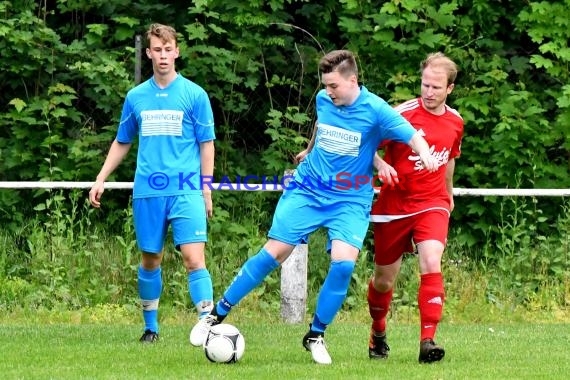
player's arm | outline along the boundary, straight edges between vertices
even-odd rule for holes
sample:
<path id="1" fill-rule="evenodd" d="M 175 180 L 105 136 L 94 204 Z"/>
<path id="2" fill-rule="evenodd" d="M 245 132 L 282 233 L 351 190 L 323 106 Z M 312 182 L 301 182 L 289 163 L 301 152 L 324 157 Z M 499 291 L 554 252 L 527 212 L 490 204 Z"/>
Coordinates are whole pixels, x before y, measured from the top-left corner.
<path id="1" fill-rule="evenodd" d="M 383 138 L 387 140 L 406 143 L 417 153 L 424 168 L 431 172 L 437 171 L 438 165 L 437 160 L 431 155 L 428 143 L 426 141 L 422 136 L 421 132 L 416 130 L 405 117 L 404 117 L 397 111 L 386 104 L 384 107 L 380 108 L 377 114 L 379 117 L 378 124 L 383 127 L 389 134 Z M 412 134 L 410 139 L 409 137 L 411 132 Z"/>
<path id="2" fill-rule="evenodd" d="M 436 159 L 431 155 L 428 143 L 426 141 L 421 135 L 418 130 L 412 137 L 408 143 L 409 146 L 418 154 L 423 165 L 428 171 L 433 172 L 438 169 L 438 163 Z"/>
<path id="3" fill-rule="evenodd" d="M 201 178 L 213 178 L 215 149 L 214 144 L 214 140 L 211 140 L 200 143 L 200 150 L 201 172 Z M 211 193 L 212 189 L 206 184 L 202 187 L 202 191 L 206 208 L 206 214 L 208 218 L 213 216 L 213 207 Z"/>
<path id="4" fill-rule="evenodd" d="M 311 151 L 313 149 L 316 138 L 317 131 L 318 127 L 318 121 L 316 121 L 314 126 L 312 135 L 307 147 L 307 148 L 296 155 L 294 161 L 297 164 L 303 161 L 305 158 Z"/>
<path id="5" fill-rule="evenodd" d="M 99 208 L 100 206 L 100 200 L 104 190 L 104 183 L 110 174 L 117 168 L 129 151 L 131 147 L 132 143 L 120 143 L 115 138 L 110 148 L 104 163 L 89 193 L 89 200 L 92 206 Z"/>
<path id="6" fill-rule="evenodd" d="M 446 180 L 446 189 L 450 197 L 450 211 L 453 211 L 454 207 L 453 188 L 453 180 L 455 165 L 455 159 L 453 158 L 448 161 L 446 169 L 445 182 Z"/>
<path id="7" fill-rule="evenodd" d="M 374 156 L 373 162 L 374 166 L 377 171 L 377 176 L 384 184 L 392 186 L 399 183 L 397 172 L 394 168 L 381 158 L 377 151 Z"/>

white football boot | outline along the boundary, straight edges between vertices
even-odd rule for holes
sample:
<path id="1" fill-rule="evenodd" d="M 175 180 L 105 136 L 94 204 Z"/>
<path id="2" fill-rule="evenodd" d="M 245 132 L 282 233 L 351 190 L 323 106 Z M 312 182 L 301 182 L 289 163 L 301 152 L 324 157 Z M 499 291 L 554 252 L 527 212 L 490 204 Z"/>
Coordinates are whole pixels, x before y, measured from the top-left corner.
<path id="1" fill-rule="evenodd" d="M 311 352 L 313 360 L 318 364 L 328 365 L 332 363 L 332 360 L 329 354 L 325 343 L 323 334 L 321 334 L 310 331 L 303 337 L 303 345 L 305 349 Z"/>
<path id="2" fill-rule="evenodd" d="M 189 336 L 190 343 L 194 346 L 203 346 L 204 341 L 205 341 L 212 326 L 219 324 L 221 321 L 218 320 L 218 316 L 211 313 L 208 314 L 197 322 L 192 329 Z"/>

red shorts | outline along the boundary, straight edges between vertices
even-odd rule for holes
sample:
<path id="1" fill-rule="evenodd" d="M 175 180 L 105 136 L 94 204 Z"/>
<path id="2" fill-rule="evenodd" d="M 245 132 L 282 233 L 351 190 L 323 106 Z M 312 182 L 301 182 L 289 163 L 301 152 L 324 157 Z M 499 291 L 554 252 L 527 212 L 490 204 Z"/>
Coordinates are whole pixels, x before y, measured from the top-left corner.
<path id="1" fill-rule="evenodd" d="M 374 223 L 374 247 L 375 253 L 374 260 L 377 265 L 388 265 L 394 263 L 405 253 L 413 253 L 413 243 L 417 244 L 427 240 L 437 240 L 446 246 L 449 222 L 449 214 L 443 210 L 431 210 L 416 215 L 395 220 L 388 222 L 378 222 Z"/>

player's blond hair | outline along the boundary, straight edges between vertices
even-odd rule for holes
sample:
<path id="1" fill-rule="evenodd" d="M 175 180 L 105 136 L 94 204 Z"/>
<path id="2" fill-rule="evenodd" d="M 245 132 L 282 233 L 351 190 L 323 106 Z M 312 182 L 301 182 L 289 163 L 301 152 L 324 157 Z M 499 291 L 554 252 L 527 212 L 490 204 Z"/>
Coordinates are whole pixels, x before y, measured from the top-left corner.
<path id="1" fill-rule="evenodd" d="M 146 33 L 147 42 L 150 47 L 150 43 L 151 37 L 156 37 L 160 39 L 164 43 L 171 41 L 173 41 L 175 46 L 177 46 L 177 35 L 176 31 L 173 27 L 157 23 L 152 23 L 149 27 Z"/>
<path id="2" fill-rule="evenodd" d="M 447 85 L 455 84 L 454 83 L 456 79 L 458 70 L 456 63 L 444 54 L 439 52 L 429 54 L 421 63 L 420 66 L 422 73 L 427 66 L 442 68 L 447 74 Z"/>

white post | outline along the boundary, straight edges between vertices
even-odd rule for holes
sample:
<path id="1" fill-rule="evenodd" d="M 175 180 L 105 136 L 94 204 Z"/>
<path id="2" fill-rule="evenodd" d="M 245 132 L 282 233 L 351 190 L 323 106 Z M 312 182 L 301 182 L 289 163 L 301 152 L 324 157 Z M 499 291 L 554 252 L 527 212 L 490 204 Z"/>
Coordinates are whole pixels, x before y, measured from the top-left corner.
<path id="1" fill-rule="evenodd" d="M 307 289 L 307 270 L 308 248 L 308 244 L 298 244 L 295 248 L 289 258 L 282 263 L 281 268 L 281 316 L 285 323 L 300 323 L 304 321 L 306 311 Z M 285 187 L 294 174 L 295 170 L 286 170 L 284 174 L 286 178 L 284 182 Z"/>
<path id="2" fill-rule="evenodd" d="M 293 252 L 288 259 L 283 262 L 281 266 L 281 316 L 285 323 L 300 323 L 304 321 L 306 311 L 307 289 L 307 268 L 308 244 L 300 244 L 295 247 Z"/>

